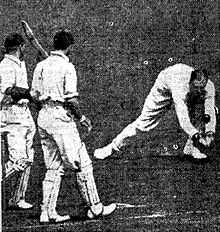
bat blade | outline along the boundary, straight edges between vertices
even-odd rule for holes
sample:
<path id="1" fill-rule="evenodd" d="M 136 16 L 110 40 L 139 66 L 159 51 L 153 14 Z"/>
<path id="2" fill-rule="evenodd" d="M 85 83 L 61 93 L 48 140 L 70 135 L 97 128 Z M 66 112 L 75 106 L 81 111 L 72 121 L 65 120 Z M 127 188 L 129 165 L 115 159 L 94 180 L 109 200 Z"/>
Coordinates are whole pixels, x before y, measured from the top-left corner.
<path id="1" fill-rule="evenodd" d="M 38 40 L 35 36 L 32 30 L 26 21 L 22 20 L 21 23 L 24 33 L 27 39 L 36 50 L 40 53 L 43 58 L 47 58 L 49 56 L 47 52 L 41 45 Z"/>
<path id="2" fill-rule="evenodd" d="M 33 32 L 30 27 L 26 21 L 22 20 L 21 22 L 23 30 L 26 36 L 29 40 L 33 40 L 34 39 L 34 35 Z"/>

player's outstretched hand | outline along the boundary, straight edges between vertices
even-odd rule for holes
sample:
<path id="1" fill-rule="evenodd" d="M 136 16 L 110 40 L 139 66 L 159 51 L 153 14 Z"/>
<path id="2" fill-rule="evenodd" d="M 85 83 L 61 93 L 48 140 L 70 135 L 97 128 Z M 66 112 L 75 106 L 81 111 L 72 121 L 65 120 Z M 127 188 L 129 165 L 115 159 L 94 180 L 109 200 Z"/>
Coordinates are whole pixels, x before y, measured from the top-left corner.
<path id="1" fill-rule="evenodd" d="M 81 126 L 86 127 L 88 131 L 88 134 L 92 129 L 92 125 L 90 119 L 83 115 L 81 119 L 80 118 L 80 122 Z"/>
<path id="2" fill-rule="evenodd" d="M 210 131 L 205 133 L 206 143 L 207 147 L 212 147 L 214 143 L 214 132 Z"/>
<path id="3" fill-rule="evenodd" d="M 204 151 L 205 149 L 210 148 L 214 141 L 214 133 L 212 132 L 208 132 L 204 133 L 197 133 L 192 136 L 193 145 L 199 149 L 200 151 Z"/>

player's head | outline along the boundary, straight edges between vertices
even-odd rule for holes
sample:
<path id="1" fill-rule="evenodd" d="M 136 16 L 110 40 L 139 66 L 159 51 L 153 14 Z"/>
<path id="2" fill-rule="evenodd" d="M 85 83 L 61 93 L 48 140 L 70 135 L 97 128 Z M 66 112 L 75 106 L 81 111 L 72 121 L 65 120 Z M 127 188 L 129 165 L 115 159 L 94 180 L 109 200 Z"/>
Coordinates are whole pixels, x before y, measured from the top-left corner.
<path id="1" fill-rule="evenodd" d="M 4 43 L 5 50 L 6 54 L 14 53 L 18 51 L 23 55 L 23 53 L 25 42 L 24 38 L 20 34 L 16 33 L 12 33 L 8 35 L 5 40 Z"/>
<path id="2" fill-rule="evenodd" d="M 197 91 L 204 90 L 208 81 L 208 75 L 207 70 L 203 69 L 202 70 L 198 69 L 197 70 L 193 70 L 191 73 L 190 83 L 190 87 Z"/>
<path id="3" fill-rule="evenodd" d="M 192 71 L 190 79 L 189 87 L 189 91 L 187 94 L 186 99 L 186 103 L 187 101 L 189 105 L 190 104 L 193 102 L 195 103 L 198 102 L 203 102 L 205 98 L 206 94 L 206 92 L 205 88 L 207 84 L 208 80 L 208 76 L 207 71 L 203 69 L 204 70 L 196 70 Z"/>
<path id="4" fill-rule="evenodd" d="M 66 30 L 61 30 L 57 32 L 56 33 L 53 40 L 53 46 L 55 50 L 66 50 L 74 43 L 74 39 L 72 33 L 70 31 Z"/>

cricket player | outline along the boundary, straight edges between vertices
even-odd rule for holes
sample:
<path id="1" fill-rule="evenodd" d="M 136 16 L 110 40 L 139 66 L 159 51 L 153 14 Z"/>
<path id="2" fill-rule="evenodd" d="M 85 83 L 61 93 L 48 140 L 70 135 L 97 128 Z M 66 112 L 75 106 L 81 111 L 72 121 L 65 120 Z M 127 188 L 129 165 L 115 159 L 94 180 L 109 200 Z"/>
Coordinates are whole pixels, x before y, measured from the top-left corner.
<path id="1" fill-rule="evenodd" d="M 30 173 L 31 165 L 33 161 L 34 154 L 33 147 L 33 139 L 35 132 L 35 125 L 28 107 L 28 102 L 32 102 L 32 98 L 30 94 L 27 79 L 27 73 L 25 63 L 23 60 L 23 55 L 25 47 L 25 42 L 22 36 L 17 33 L 12 33 L 7 36 L 4 43 L 6 53 L 0 64 L 0 89 L 1 93 L 0 97 L 1 103 L 1 131 L 7 132 L 7 139 L 9 156 L 8 161 L 4 164 L 5 174 L 6 177 L 17 170 L 22 172 L 19 182 L 17 185 L 14 195 L 9 201 L 9 206 L 12 207 L 24 209 L 28 209 L 33 206 L 25 201 L 25 195 L 27 188 Z"/>
<path id="2" fill-rule="evenodd" d="M 184 149 L 183 153 L 191 156 L 196 159 L 203 159 L 207 158 L 206 150 L 212 146 L 214 138 L 216 124 L 215 105 L 215 90 L 213 82 L 208 79 L 208 75 L 206 70 L 196 70 L 189 66 L 181 63 L 169 67 L 160 72 L 150 92 L 145 101 L 143 109 L 140 116 L 117 135 L 110 144 L 102 148 L 96 149 L 94 153 L 94 156 L 99 159 L 103 159 L 111 155 L 115 151 L 119 151 L 124 146 L 129 143 L 131 138 L 137 135 L 138 131 L 147 132 L 156 127 L 164 113 L 170 108 L 171 104 L 174 104 L 179 123 L 182 128 L 189 137 Z M 197 107 L 204 111 L 197 119 L 199 121 L 203 117 L 206 126 L 198 126 L 198 123 L 192 120 L 197 114 Z"/>
<path id="3" fill-rule="evenodd" d="M 89 219 L 99 216 L 105 216 L 111 214 L 116 208 L 116 204 L 111 204 L 104 207 L 100 200 L 93 175 L 93 166 L 86 149 L 85 144 L 81 141 L 74 118 L 78 120 L 82 126 L 86 126 L 91 131 L 91 123 L 89 119 L 81 113 L 78 102 L 77 81 L 76 72 L 74 66 L 69 60 L 68 56 L 70 48 L 74 41 L 72 34 L 68 31 L 62 30 L 56 33 L 54 37 L 53 44 L 55 51 L 51 51 L 50 56 L 46 59 L 37 64 L 34 74 L 31 92 L 33 96 L 37 96 L 39 100 L 43 102 L 43 106 L 39 113 L 38 124 L 44 156 L 45 164 L 47 169 L 43 183 L 43 200 L 41 210 L 40 223 L 47 223 L 52 221 L 59 222 L 63 222 L 70 219 L 69 215 L 59 215 L 56 210 L 56 205 L 62 177 L 66 168 L 72 169 L 76 174 L 78 187 L 81 194 L 88 206 L 87 215 Z"/>

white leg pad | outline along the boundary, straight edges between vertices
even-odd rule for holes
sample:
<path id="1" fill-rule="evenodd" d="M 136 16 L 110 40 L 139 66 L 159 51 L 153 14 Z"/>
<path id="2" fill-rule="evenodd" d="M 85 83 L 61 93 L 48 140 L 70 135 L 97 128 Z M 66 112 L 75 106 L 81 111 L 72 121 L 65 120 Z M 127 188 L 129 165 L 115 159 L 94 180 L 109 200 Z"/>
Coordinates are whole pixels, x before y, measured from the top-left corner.
<path id="1" fill-rule="evenodd" d="M 49 205 L 48 213 L 50 218 L 56 217 L 57 214 L 56 209 L 57 201 L 59 193 L 62 177 L 60 176 L 64 175 L 62 173 L 58 171 L 55 178 L 51 194 Z"/>
<path id="2" fill-rule="evenodd" d="M 43 200 L 42 205 L 41 207 L 42 211 L 47 211 L 48 215 L 52 218 L 56 213 L 56 205 L 59 192 L 60 188 L 61 181 L 61 177 L 63 174 L 63 170 L 61 169 L 57 169 L 59 170 L 47 170 L 43 183 Z"/>
<path id="3" fill-rule="evenodd" d="M 20 200 L 25 199 L 25 196 L 27 188 L 30 175 L 31 166 L 28 166 L 23 172 L 21 175 L 19 182 L 15 191 L 14 197 L 13 198 L 15 203 L 19 202 Z"/>
<path id="4" fill-rule="evenodd" d="M 82 168 L 82 170 L 81 171 L 76 173 L 78 187 L 81 194 L 81 195 L 94 214 L 100 214 L 102 211 L 102 203 L 100 206 L 100 199 L 97 190 L 96 185 L 93 174 L 93 169 L 92 165 L 89 165 L 89 166 Z"/>

